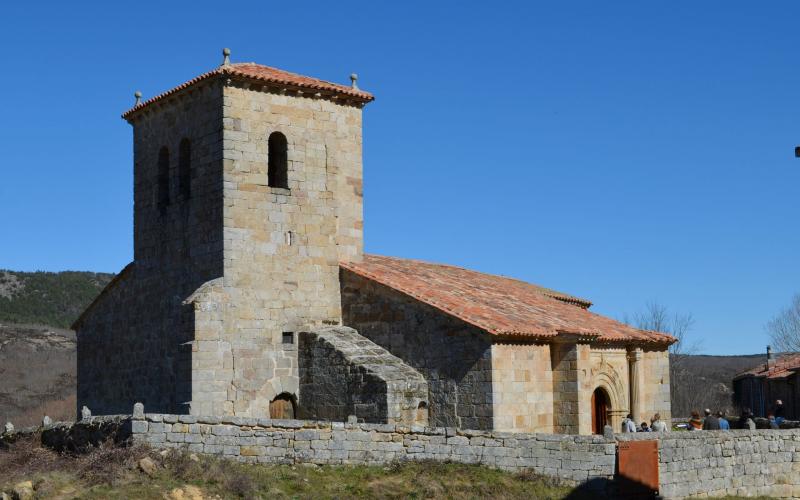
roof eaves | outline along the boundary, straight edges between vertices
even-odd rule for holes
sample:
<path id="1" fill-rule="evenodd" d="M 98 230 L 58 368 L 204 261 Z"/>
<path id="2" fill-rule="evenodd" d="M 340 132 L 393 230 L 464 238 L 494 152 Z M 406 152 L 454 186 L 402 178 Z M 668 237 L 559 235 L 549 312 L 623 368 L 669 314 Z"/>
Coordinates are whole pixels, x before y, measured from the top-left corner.
<path id="1" fill-rule="evenodd" d="M 121 116 L 124 119 L 129 120 L 134 114 L 156 102 L 207 79 L 221 74 L 221 68 L 215 68 L 215 69 L 197 76 L 179 85 L 146 100 L 124 112 Z"/>
<path id="2" fill-rule="evenodd" d="M 331 96 L 340 94 L 363 104 L 373 101 L 374 97 L 371 93 L 359 90 L 351 89 L 335 83 L 319 80 L 321 84 L 294 82 L 286 79 L 256 75 L 237 69 L 235 65 L 221 66 L 193 78 L 179 85 L 142 102 L 123 113 L 121 118 L 128 120 L 139 111 L 158 101 L 212 77 L 225 75 L 247 80 L 271 83 L 294 89 L 313 89 Z"/>
<path id="3" fill-rule="evenodd" d="M 302 89 L 309 88 L 309 89 L 325 91 L 335 94 L 342 94 L 360 101 L 367 102 L 374 100 L 374 96 L 370 93 L 359 89 L 355 89 L 331 82 L 317 79 L 310 79 L 320 83 L 306 83 L 296 82 L 286 79 L 275 77 L 268 77 L 257 75 L 241 70 L 235 65 L 230 66 L 219 68 L 223 74 L 227 74 L 257 81 L 269 82 Z M 256 65 L 256 63 L 246 63 Z"/>
<path id="4" fill-rule="evenodd" d="M 102 299 L 111 290 L 123 279 L 130 273 L 131 273 L 134 267 L 134 262 L 131 262 L 124 267 L 119 273 L 112 278 L 95 298 L 84 310 L 78 318 L 71 324 L 70 328 L 73 330 L 77 330 L 81 325 L 89 313 Z"/>

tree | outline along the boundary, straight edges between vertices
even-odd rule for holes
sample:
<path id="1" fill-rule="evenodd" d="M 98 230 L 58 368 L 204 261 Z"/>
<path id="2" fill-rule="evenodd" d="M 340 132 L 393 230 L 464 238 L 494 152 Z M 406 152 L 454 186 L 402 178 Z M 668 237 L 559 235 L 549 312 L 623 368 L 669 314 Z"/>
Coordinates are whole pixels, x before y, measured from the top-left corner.
<path id="1" fill-rule="evenodd" d="M 771 340 L 772 345 L 779 352 L 795 352 L 800 351 L 800 294 L 796 294 L 792 299 L 790 305 L 783 309 L 767 323 L 766 330 Z"/>
<path id="2" fill-rule="evenodd" d="M 694 325 L 694 319 L 691 313 L 684 314 L 678 313 L 670 314 L 666 307 L 656 302 L 648 302 L 643 311 L 634 313 L 632 317 L 627 316 L 622 320 L 626 323 L 641 329 L 666 333 L 676 338 L 676 342 L 670 346 L 669 353 L 677 356 L 693 354 L 699 350 L 700 341 L 690 341 L 688 334 Z"/>
<path id="3" fill-rule="evenodd" d="M 691 340 L 690 332 L 694 324 L 694 319 L 691 313 L 670 313 L 668 308 L 656 302 L 649 302 L 642 311 L 624 317 L 623 322 L 641 329 L 655 331 L 672 335 L 677 340 L 669 347 L 670 357 L 670 384 L 672 415 L 688 416 L 691 409 L 709 406 L 721 408 L 728 406 L 727 396 L 720 397 L 706 384 L 698 386 L 693 376 L 685 366 L 685 361 L 688 355 L 694 354 L 699 350 L 700 342 Z"/>

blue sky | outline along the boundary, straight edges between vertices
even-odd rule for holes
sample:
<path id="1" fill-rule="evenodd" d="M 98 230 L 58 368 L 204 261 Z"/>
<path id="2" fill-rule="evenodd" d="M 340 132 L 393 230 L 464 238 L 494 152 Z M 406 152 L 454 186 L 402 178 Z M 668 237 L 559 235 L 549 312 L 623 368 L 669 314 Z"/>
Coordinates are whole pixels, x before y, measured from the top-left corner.
<path id="1" fill-rule="evenodd" d="M 799 3 L 722 1 L 686 2 L 268 2 L 136 2 L 46 2 L 5 4 L 0 26 L 4 61 L 0 76 L 0 269 L 119 271 L 132 257 L 132 130 L 118 115 L 132 104 L 136 88 L 149 97 L 218 65 L 221 47 L 231 47 L 233 62 L 254 61 L 342 83 L 355 71 L 361 86 L 378 98 L 364 110 L 365 247 L 369 252 L 444 262 L 523 279 L 592 299 L 595 311 L 619 318 L 653 301 L 695 317 L 694 338 L 703 340 L 703 353 L 761 353 L 768 341 L 762 325 L 799 291 L 800 159 L 793 158 L 793 147 L 800 142 Z"/>

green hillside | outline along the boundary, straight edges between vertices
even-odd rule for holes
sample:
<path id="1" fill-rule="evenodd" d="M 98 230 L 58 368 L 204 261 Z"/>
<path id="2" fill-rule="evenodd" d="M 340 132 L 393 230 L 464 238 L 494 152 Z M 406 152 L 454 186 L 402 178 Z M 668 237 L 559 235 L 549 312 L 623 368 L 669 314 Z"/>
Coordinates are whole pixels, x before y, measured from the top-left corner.
<path id="1" fill-rule="evenodd" d="M 0 270 L 0 322 L 41 324 L 68 329 L 71 324 L 114 276 L 113 274 L 69 271 L 55 273 L 49 272 L 20 272 Z"/>

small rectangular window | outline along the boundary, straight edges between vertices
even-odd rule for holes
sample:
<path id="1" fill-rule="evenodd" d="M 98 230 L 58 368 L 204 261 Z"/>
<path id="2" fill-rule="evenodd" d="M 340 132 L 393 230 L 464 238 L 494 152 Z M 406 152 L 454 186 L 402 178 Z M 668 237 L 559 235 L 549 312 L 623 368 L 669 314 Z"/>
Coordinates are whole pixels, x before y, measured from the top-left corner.
<path id="1" fill-rule="evenodd" d="M 283 332 L 282 335 L 282 342 L 283 344 L 287 344 L 289 345 L 294 344 L 294 333 L 292 332 Z"/>

